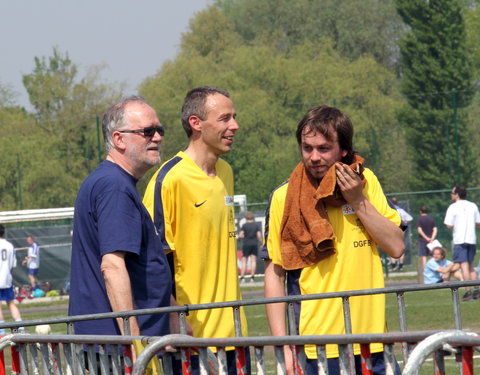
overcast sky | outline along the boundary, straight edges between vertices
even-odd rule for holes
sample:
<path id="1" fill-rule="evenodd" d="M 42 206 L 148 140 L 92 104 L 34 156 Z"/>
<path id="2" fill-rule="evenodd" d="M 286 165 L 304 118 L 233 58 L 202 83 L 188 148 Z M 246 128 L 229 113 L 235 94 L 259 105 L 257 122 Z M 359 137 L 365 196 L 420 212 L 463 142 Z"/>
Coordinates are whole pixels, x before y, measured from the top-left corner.
<path id="1" fill-rule="evenodd" d="M 0 84 L 9 86 L 19 94 L 16 101 L 20 105 L 27 106 L 28 98 L 22 83 L 22 75 L 32 73 L 35 56 L 51 56 L 53 47 L 58 47 L 62 53 L 68 52 L 70 59 L 81 68 L 81 76 L 86 67 L 106 63 L 108 67 L 102 71 L 101 77 L 110 82 L 126 82 L 128 86 L 128 94 L 136 92 L 137 85 L 147 77 L 156 73 L 164 61 L 173 58 L 178 51 L 181 33 L 187 31 L 189 21 L 194 14 L 212 4 L 212 0 L 135 0 L 0 0 Z"/>

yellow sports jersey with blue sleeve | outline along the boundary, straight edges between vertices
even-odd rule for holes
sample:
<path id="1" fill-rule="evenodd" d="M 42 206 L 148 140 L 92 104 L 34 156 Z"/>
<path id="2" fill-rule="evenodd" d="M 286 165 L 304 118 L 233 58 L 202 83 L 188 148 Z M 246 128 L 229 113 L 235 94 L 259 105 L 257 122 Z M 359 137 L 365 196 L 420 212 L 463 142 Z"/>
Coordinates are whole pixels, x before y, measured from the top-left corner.
<path id="1" fill-rule="evenodd" d="M 209 177 L 185 152 L 179 152 L 176 156 L 164 163 L 152 177 L 147 187 L 143 201 L 153 220 L 163 242 L 164 250 L 173 252 L 176 297 L 178 305 L 231 301 L 241 299 L 237 273 L 236 241 L 236 231 L 233 200 L 233 177 L 231 168 L 228 163 L 221 159 L 216 162 L 216 177 Z M 187 318 L 193 329 L 194 336 L 203 338 L 218 337 L 235 337 L 233 313 L 231 308 L 191 311 Z M 247 326 L 243 310 L 241 310 L 242 334 L 247 335 Z"/>
<path id="2" fill-rule="evenodd" d="M 327 206 L 328 217 L 336 235 L 335 246 L 337 253 L 315 264 L 296 271 L 287 271 L 287 286 L 288 294 L 311 294 L 385 287 L 381 259 L 376 245 L 367 232 L 351 206 L 347 204 L 340 207 Z M 345 334 L 345 329 L 341 299 L 336 298 L 301 302 L 297 320 L 300 335 Z M 354 334 L 365 333 L 386 333 L 385 308 L 385 295 L 380 295 L 350 297 L 350 303 L 352 330 Z M 280 229 L 288 186 L 286 182 L 272 193 L 267 213 L 266 246 L 268 254 L 263 257 L 271 259 L 273 263 L 282 266 L 280 247 Z M 397 212 L 389 206 L 381 187 L 376 177 L 369 169 L 365 169 L 364 174 L 366 182 L 363 193 L 380 214 L 399 225 L 400 218 Z M 336 345 L 327 345 L 327 358 L 338 357 L 338 349 Z M 306 346 L 307 358 L 316 358 L 315 346 Z M 371 344 L 371 353 L 380 352 L 384 347 L 380 344 Z M 356 355 L 361 353 L 357 344 L 354 349 Z"/>

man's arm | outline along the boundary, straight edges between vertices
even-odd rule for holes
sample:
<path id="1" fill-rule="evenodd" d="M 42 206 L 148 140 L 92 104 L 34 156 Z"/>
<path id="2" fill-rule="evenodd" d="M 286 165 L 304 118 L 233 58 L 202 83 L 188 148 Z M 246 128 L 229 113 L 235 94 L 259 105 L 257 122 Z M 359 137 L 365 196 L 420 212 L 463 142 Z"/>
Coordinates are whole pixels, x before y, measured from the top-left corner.
<path id="1" fill-rule="evenodd" d="M 281 297 L 285 296 L 285 272 L 282 267 L 275 264 L 270 260 L 265 260 L 264 285 L 264 295 L 266 298 L 273 297 Z M 286 308 L 285 303 L 277 303 L 273 304 L 267 304 L 266 309 L 268 321 L 271 333 L 276 336 L 281 336 L 286 335 L 286 329 L 285 314 Z"/>
<path id="2" fill-rule="evenodd" d="M 270 260 L 265 260 L 264 285 L 264 295 L 266 298 L 271 297 L 281 297 L 285 296 L 285 270 L 281 267 L 275 264 Z M 285 314 L 286 312 L 286 307 L 285 303 L 277 303 L 273 304 L 266 304 L 266 309 L 267 317 L 271 333 L 274 336 L 283 336 L 287 335 Z M 289 345 L 284 345 L 284 352 L 286 364 L 287 374 L 293 374 L 293 355 Z"/>
<path id="3" fill-rule="evenodd" d="M 433 229 L 432 234 L 430 241 L 431 241 L 435 240 L 437 233 L 437 229 L 436 225 Z"/>
<path id="4" fill-rule="evenodd" d="M 257 238 L 260 244 L 264 243 L 263 242 L 263 238 L 262 234 L 260 230 L 259 230 L 256 232 Z"/>
<path id="5" fill-rule="evenodd" d="M 135 308 L 133 300 L 133 296 L 131 288 L 130 279 L 125 263 L 125 253 L 121 251 L 118 251 L 106 254 L 102 257 L 101 270 L 105 280 L 107 293 L 113 312 L 132 310 Z M 139 335 L 140 331 L 136 317 L 130 317 L 130 335 Z M 123 321 L 122 318 L 116 318 L 121 332 L 123 336 L 124 333 Z"/>
<path id="6" fill-rule="evenodd" d="M 363 183 L 360 177 L 347 165 L 337 162 L 336 167 L 337 182 L 344 198 L 352 207 L 368 233 L 381 249 L 385 251 L 388 255 L 394 258 L 398 258 L 403 254 L 405 249 L 403 231 L 394 223 L 379 213 L 363 194 Z"/>

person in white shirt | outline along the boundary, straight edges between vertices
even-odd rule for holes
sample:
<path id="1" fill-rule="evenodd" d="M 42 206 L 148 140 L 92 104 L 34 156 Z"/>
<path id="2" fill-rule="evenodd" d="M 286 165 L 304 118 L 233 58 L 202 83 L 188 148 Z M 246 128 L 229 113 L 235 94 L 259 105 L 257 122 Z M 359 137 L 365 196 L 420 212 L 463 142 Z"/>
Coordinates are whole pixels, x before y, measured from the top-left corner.
<path id="1" fill-rule="evenodd" d="M 22 265 L 26 265 L 28 269 L 28 277 L 33 291 L 37 287 L 38 281 L 38 273 L 39 269 L 40 257 L 39 247 L 32 236 L 27 237 L 28 248 L 28 252 L 27 256 L 23 259 Z"/>
<path id="2" fill-rule="evenodd" d="M 4 238 L 5 229 L 3 225 L 0 224 L 0 294 L 0 303 L 5 300 L 12 317 L 16 321 L 22 321 L 20 312 L 14 302 L 13 278 L 12 277 L 11 271 L 16 265 L 16 259 L 15 250 L 12 244 Z M 0 323 L 4 323 L 4 316 L 0 306 Z M 6 334 L 5 328 L 0 328 L 0 337 Z M 23 327 L 21 327 L 22 331 Z"/>
<path id="3" fill-rule="evenodd" d="M 476 204 L 467 200 L 466 201 L 467 191 L 464 186 L 455 186 L 452 190 L 451 194 L 452 204 L 448 207 L 444 221 L 446 227 L 453 230 L 453 262 L 459 264 L 463 277 L 465 281 L 477 279 L 477 274 L 473 265 L 476 249 L 476 228 L 480 228 L 480 214 Z M 462 301 L 467 301 L 480 298 L 480 290 L 476 289 L 472 292 L 471 288 L 467 287 L 465 295 L 462 297 Z"/>

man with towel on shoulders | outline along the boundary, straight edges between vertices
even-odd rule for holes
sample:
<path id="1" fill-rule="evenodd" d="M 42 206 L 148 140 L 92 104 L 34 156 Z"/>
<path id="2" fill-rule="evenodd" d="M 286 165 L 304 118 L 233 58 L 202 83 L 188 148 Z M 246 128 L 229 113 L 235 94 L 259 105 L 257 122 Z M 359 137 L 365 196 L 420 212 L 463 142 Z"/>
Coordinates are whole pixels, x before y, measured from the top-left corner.
<path id="1" fill-rule="evenodd" d="M 337 108 L 326 106 L 318 106 L 309 110 L 297 126 L 296 136 L 303 159 L 292 172 L 290 179 L 272 192 L 267 210 L 265 234 L 265 246 L 261 254 L 265 261 L 265 297 L 279 297 L 285 295 L 285 281 L 289 295 L 323 293 L 384 287 L 382 264 L 377 245 L 391 257 L 398 258 L 405 252 L 399 214 L 390 207 L 379 183 L 373 172 L 363 167 L 363 158 L 355 154 L 352 147 L 353 129 L 350 119 Z M 346 334 L 341 298 L 303 301 L 295 306 L 297 331 L 289 334 L 312 335 Z M 352 333 L 386 333 L 385 295 L 371 295 L 350 298 Z M 272 335 L 287 335 L 284 303 L 267 305 L 267 314 Z M 385 373 L 382 344 L 371 344 L 372 367 L 375 374 Z M 329 374 L 339 374 L 338 345 L 326 345 Z M 307 374 L 318 374 L 315 345 L 305 347 L 307 358 Z M 291 350 L 287 345 L 284 349 L 286 358 L 287 372 L 293 375 L 293 362 Z M 354 345 L 356 370 L 361 372 L 360 347 Z"/>

